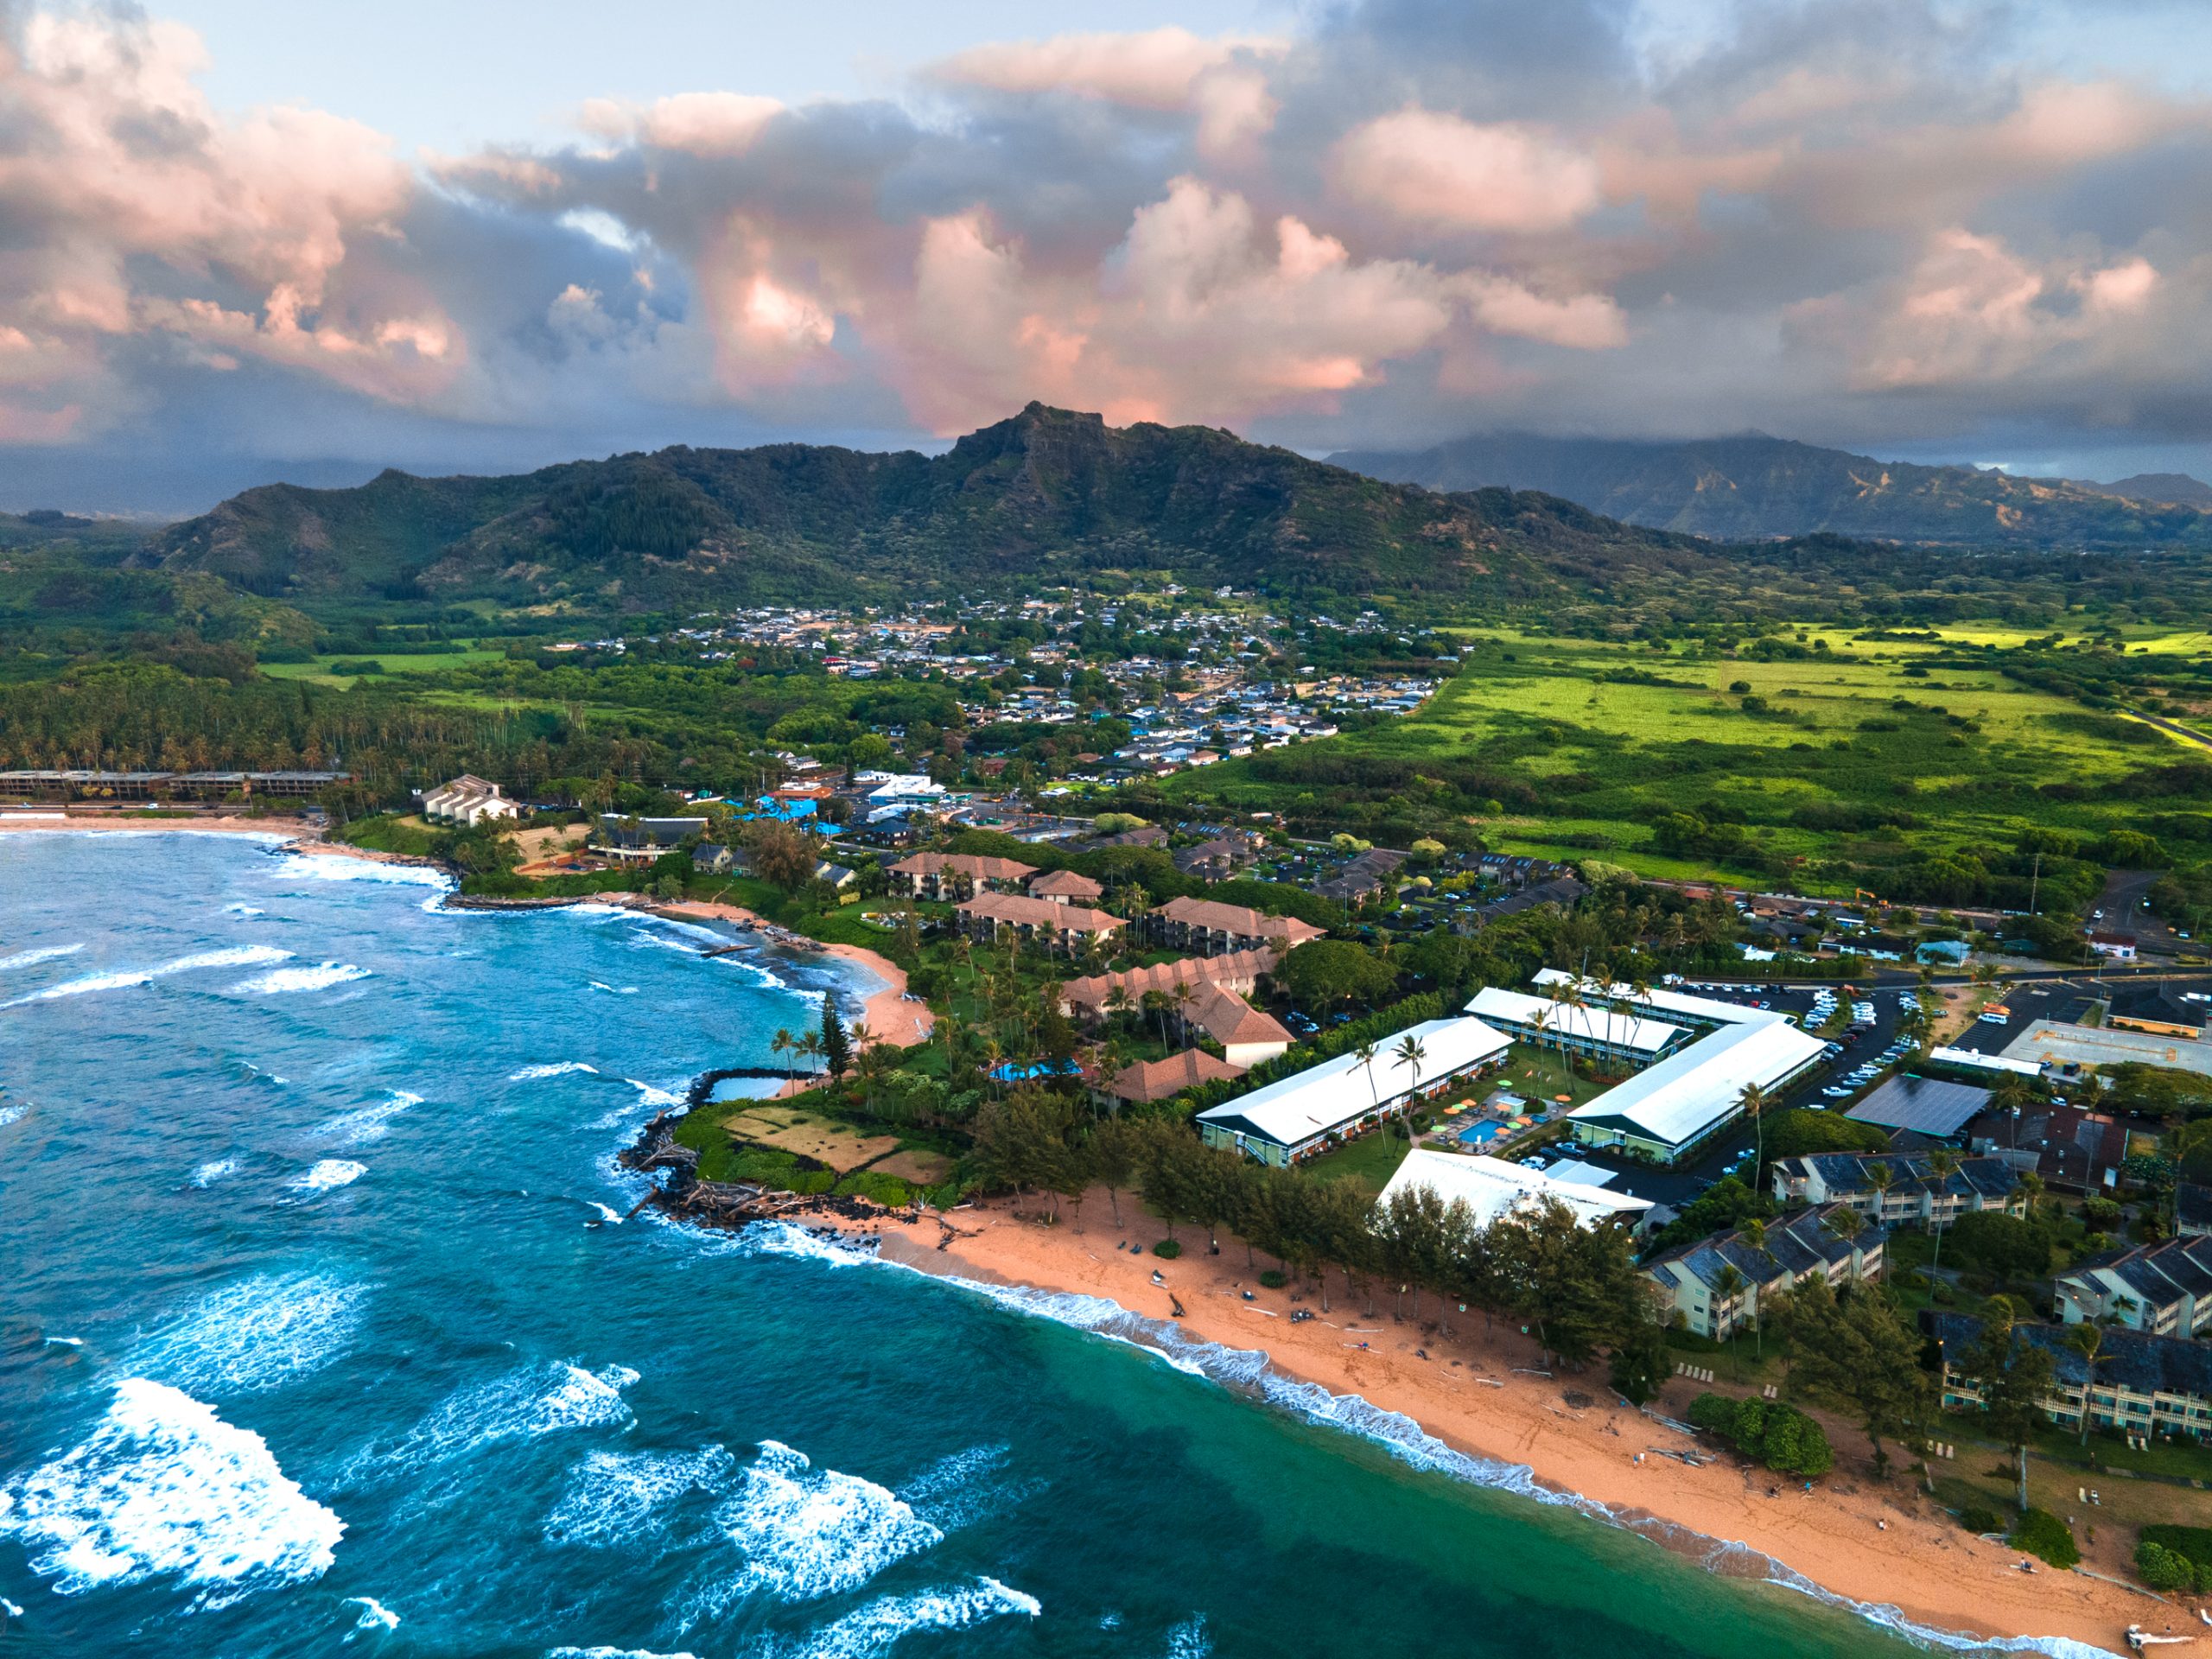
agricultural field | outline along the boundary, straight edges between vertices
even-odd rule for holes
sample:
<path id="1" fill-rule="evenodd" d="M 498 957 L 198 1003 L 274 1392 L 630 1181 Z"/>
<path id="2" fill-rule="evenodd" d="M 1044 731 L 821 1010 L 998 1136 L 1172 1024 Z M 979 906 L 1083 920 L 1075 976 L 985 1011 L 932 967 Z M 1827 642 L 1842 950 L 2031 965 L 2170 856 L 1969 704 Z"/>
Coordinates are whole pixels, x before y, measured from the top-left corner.
<path id="1" fill-rule="evenodd" d="M 1450 822 L 1472 826 L 1492 847 L 1552 857 L 1598 856 L 1656 877 L 1788 875 L 1806 890 L 1844 893 L 1908 859 L 1979 858 L 2036 829 L 2059 830 L 2086 844 L 2131 825 L 2170 836 L 2197 833 L 2174 815 L 2188 803 L 2131 786 L 2141 774 L 2212 758 L 2144 722 L 2024 685 L 1973 658 L 1985 642 L 1856 641 L 1848 629 L 1806 627 L 1791 642 L 1802 654 L 1782 658 L 1487 629 L 1465 632 L 1473 648 L 1459 673 L 1418 713 L 1387 726 L 1211 768 L 1185 786 L 1233 807 L 1274 808 L 1326 828 L 1325 816 L 1369 814 L 1375 839 Z M 1965 880 L 1950 902 L 1982 899 Z"/>
<path id="2" fill-rule="evenodd" d="M 420 653 L 400 652 L 378 652 L 366 654 L 323 655 L 304 663 L 263 663 L 260 671 L 271 678 L 307 681 L 344 689 L 369 676 L 353 670 L 354 664 L 373 662 L 384 676 L 436 674 L 463 667 L 503 660 L 503 651 L 472 648 L 455 652 Z"/>

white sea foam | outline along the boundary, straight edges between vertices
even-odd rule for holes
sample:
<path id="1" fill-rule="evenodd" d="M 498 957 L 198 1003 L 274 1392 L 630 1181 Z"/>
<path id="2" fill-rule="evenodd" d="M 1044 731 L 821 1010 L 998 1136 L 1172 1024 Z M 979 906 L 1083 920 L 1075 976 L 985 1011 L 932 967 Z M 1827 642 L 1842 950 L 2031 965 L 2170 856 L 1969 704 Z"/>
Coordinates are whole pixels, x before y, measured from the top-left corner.
<path id="1" fill-rule="evenodd" d="M 570 1074 L 597 1075 L 597 1068 L 588 1063 L 578 1061 L 562 1061 L 525 1066 L 510 1074 L 507 1080 L 511 1082 L 522 1082 L 543 1080 Z"/>
<path id="2" fill-rule="evenodd" d="M 376 1598 L 366 1596 L 346 1598 L 342 1605 L 359 1606 L 362 1610 L 353 1627 L 354 1631 L 390 1630 L 397 1628 L 401 1622 L 399 1614 L 383 1605 Z"/>
<path id="3" fill-rule="evenodd" d="M 766 1440 L 738 1487 L 715 1510 L 715 1522 L 746 1555 L 745 1568 L 732 1588 L 741 1596 L 763 1591 L 785 1602 L 804 1601 L 854 1591 L 897 1560 L 940 1542 L 944 1534 L 916 1516 L 910 1505 L 880 1484 L 831 1469 L 817 1470 L 802 1453 L 777 1441 Z"/>
<path id="4" fill-rule="evenodd" d="M 259 916 L 266 913 L 263 908 L 241 902 L 234 902 L 223 906 L 225 913 L 245 917 Z"/>
<path id="5" fill-rule="evenodd" d="M 349 1185 L 366 1172 L 366 1166 L 357 1161 L 337 1159 L 320 1160 L 289 1185 L 294 1190 L 321 1192 Z"/>
<path id="6" fill-rule="evenodd" d="M 925 1521 L 949 1534 L 970 1525 L 978 1520 L 1006 1510 L 1045 1489 L 1041 1480 L 1008 1481 L 1001 1478 L 1009 1459 L 1010 1447 L 1001 1443 L 979 1446 L 946 1456 L 904 1484 L 899 1493 Z"/>
<path id="7" fill-rule="evenodd" d="M 589 1453 L 573 1468 L 563 1495 L 544 1521 L 543 1533 L 549 1544 L 606 1548 L 634 1543 L 666 1526 L 671 1508 L 690 1492 L 721 1492 L 737 1471 L 737 1459 L 721 1446 L 712 1445 L 695 1452 Z"/>
<path id="8" fill-rule="evenodd" d="M 194 1186 L 204 1188 L 236 1173 L 239 1167 L 239 1161 L 235 1158 L 225 1158 L 206 1161 L 196 1166 L 190 1179 Z"/>
<path id="9" fill-rule="evenodd" d="M 357 965 L 329 960 L 316 965 L 276 969 L 231 986 L 233 994 L 276 995 L 313 992 L 371 976 L 372 970 Z"/>
<path id="10" fill-rule="evenodd" d="M 1166 1659 L 1207 1659 L 1213 1650 L 1211 1639 L 1202 1615 L 1196 1615 L 1169 1629 L 1166 1649 Z"/>
<path id="11" fill-rule="evenodd" d="M 390 1133 L 391 1121 L 423 1102 L 423 1096 L 404 1090 L 389 1090 L 385 1102 L 340 1115 L 319 1127 L 318 1134 L 340 1138 L 349 1146 L 363 1146 L 382 1139 Z"/>
<path id="12" fill-rule="evenodd" d="M 1369 1439 L 1409 1465 L 1472 1484 L 1512 1491 L 1536 1502 L 1568 1508 L 1604 1522 L 1642 1532 L 1633 1517 L 1620 1516 L 1596 1500 L 1539 1485 L 1528 1466 L 1471 1457 L 1445 1445 L 1406 1414 L 1381 1408 L 1356 1395 L 1342 1395 L 1274 1371 L 1262 1350 L 1238 1350 L 1192 1338 L 1178 1325 L 1135 1315 L 1107 1299 L 928 1274 L 850 1243 L 780 1223 L 760 1223 L 735 1236 L 734 1253 L 780 1255 L 816 1260 L 830 1266 L 877 1265 L 949 1283 L 1013 1310 L 1140 1347 L 1185 1372 L 1245 1390 L 1300 1418 Z M 1744 1545 L 1714 1540 L 1711 1559 L 1751 1560 L 1759 1576 L 1919 1643 L 1948 1650 L 2033 1652 L 2060 1659 L 2114 1659 L 2109 1651 L 2058 1637 L 2031 1637 L 1991 1641 L 1916 1623 L 1894 1606 L 1850 1600 L 1819 1586 L 1789 1567 Z"/>
<path id="13" fill-rule="evenodd" d="M 71 980 L 16 998 L 0 1007 L 15 1007 L 28 1003 L 103 991 L 132 988 L 177 974 L 212 968 L 272 963 L 289 959 L 293 953 L 270 946 L 248 946 L 199 952 L 144 969 L 124 969 Z"/>
<path id="14" fill-rule="evenodd" d="M 922 1631 L 960 1631 L 1000 1617 L 1016 1614 L 1036 1618 L 1042 1611 L 1038 1599 L 988 1577 L 980 1577 L 969 1585 L 943 1587 L 912 1594 L 878 1598 L 811 1635 L 794 1649 L 795 1659 L 877 1659 L 906 1635 Z"/>
<path id="15" fill-rule="evenodd" d="M 595 1200 L 588 1200 L 591 1206 L 598 1212 L 603 1223 L 609 1224 L 622 1224 L 625 1219 L 621 1213 L 605 1203 Z"/>
<path id="16" fill-rule="evenodd" d="M 28 1114 L 29 1107 L 22 1103 L 0 1104 L 0 1128 L 5 1128 L 19 1121 Z"/>
<path id="17" fill-rule="evenodd" d="M 684 1105 L 686 1098 L 685 1093 L 632 1078 L 624 1078 L 639 1093 L 641 1103 L 658 1108 Z"/>
<path id="18" fill-rule="evenodd" d="M 346 1523 L 284 1475 L 260 1436 L 223 1422 L 211 1408 L 166 1383 L 130 1377 L 119 1382 L 104 1420 L 79 1446 L 0 1488 L 0 1535 L 16 1537 L 30 1554 L 30 1566 L 62 1595 L 169 1577 L 198 1592 L 193 1608 L 224 1606 L 262 1587 L 315 1579 L 327 1569 Z"/>
<path id="19" fill-rule="evenodd" d="M 639 994 L 638 988 L 633 986 L 616 987 L 597 980 L 592 980 L 588 982 L 590 988 L 611 994 L 624 995 L 634 995 Z"/>
<path id="20" fill-rule="evenodd" d="M 430 867 L 397 864 L 341 855 L 289 854 L 277 858 L 275 868 L 278 874 L 333 881 L 353 880 L 450 888 L 456 884 L 444 871 Z"/>
<path id="21" fill-rule="evenodd" d="M 219 1397 L 273 1389 L 321 1369 L 346 1351 L 358 1332 L 372 1289 L 365 1284 L 333 1274 L 300 1271 L 257 1274 L 214 1290 L 141 1345 L 130 1361 L 133 1370 L 171 1383 L 190 1393 Z"/>
<path id="22" fill-rule="evenodd" d="M 544 1659 L 696 1659 L 695 1656 L 688 1652 L 664 1653 L 639 1649 L 620 1649 L 605 1644 L 588 1647 L 566 1646 L 548 1650 Z"/>
<path id="23" fill-rule="evenodd" d="M 12 970 L 63 957 L 79 951 L 85 947 L 80 944 L 30 949 L 0 957 L 0 971 Z"/>
<path id="24" fill-rule="evenodd" d="M 629 1425 L 632 1420 L 620 1392 L 637 1380 L 637 1371 L 614 1365 L 594 1373 L 565 1363 L 524 1365 L 449 1396 L 396 1444 L 371 1446 L 355 1460 L 354 1473 L 362 1479 L 419 1469 L 504 1442 L 577 1428 Z"/>
<path id="25" fill-rule="evenodd" d="M 0 1597 L 0 1613 L 10 1618 L 24 1618 L 24 1610 L 21 1605 L 4 1597 Z"/>

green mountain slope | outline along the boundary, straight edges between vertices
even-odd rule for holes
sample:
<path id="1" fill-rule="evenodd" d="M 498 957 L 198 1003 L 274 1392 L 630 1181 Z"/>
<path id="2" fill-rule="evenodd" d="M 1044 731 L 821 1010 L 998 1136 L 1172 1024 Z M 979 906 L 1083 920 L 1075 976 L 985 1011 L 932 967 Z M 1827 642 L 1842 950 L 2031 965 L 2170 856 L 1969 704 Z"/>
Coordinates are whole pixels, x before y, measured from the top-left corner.
<path id="1" fill-rule="evenodd" d="M 1496 486 L 1548 493 L 1629 523 L 1729 541 L 1826 534 L 1918 543 L 2028 547 L 2212 546 L 2212 513 L 2173 495 L 2153 501 L 2121 499 L 2100 487 L 1976 469 L 1894 463 L 1758 435 L 1683 442 L 1552 438 L 1511 433 L 1463 439 L 1411 454 L 1344 452 L 1332 461 L 1382 480 L 1453 492 Z"/>
<path id="2" fill-rule="evenodd" d="M 683 448 L 559 466 L 522 477 L 421 479 L 391 471 L 358 489 L 256 488 L 157 537 L 144 562 L 218 574 L 256 593 L 296 597 L 422 596 L 638 607 L 971 590 L 1071 577 L 1105 569 L 1172 569 L 1199 580 L 1301 591 L 1464 594 L 1478 585 L 1498 596 L 1538 597 L 1559 590 L 1563 573 L 1705 561 L 1712 551 L 1688 539 L 1614 523 L 1564 501 L 1496 490 L 1449 497 L 1382 482 L 1210 428 L 1106 427 L 1101 417 L 1037 405 L 962 439 L 940 457 L 787 444 L 738 451 Z"/>

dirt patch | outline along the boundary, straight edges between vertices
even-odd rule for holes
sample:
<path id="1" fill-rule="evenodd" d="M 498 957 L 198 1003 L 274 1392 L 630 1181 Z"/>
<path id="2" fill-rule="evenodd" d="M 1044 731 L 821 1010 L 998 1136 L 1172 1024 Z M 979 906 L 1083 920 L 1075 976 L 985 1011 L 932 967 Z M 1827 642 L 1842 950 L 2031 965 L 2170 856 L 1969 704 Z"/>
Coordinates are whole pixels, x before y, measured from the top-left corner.
<path id="1" fill-rule="evenodd" d="M 828 1120 L 808 1118 L 804 1115 L 779 1112 L 777 1116 L 798 1120 L 780 1122 L 757 1109 L 726 1120 L 727 1131 L 737 1141 L 793 1153 L 816 1160 L 843 1174 L 896 1150 L 898 1141 L 894 1135 L 864 1136 Z"/>
<path id="2" fill-rule="evenodd" d="M 952 1160 L 944 1155 L 923 1150 L 910 1149 L 895 1153 L 874 1165 L 874 1169 L 923 1186 L 935 1186 L 942 1184 L 950 1174 L 953 1166 Z"/>

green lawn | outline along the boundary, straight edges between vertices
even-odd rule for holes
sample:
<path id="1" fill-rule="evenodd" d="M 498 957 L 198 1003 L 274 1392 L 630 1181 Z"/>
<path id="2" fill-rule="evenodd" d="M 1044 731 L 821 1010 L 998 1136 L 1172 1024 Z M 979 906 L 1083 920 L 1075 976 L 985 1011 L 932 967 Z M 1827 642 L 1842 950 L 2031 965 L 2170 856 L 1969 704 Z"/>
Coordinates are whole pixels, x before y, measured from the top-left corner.
<path id="1" fill-rule="evenodd" d="M 1320 1180 L 1351 1180 L 1371 1192 L 1379 1193 L 1410 1149 L 1409 1143 L 1390 1132 L 1372 1132 L 1334 1151 L 1309 1160 L 1303 1166 L 1311 1176 Z"/>
<path id="2" fill-rule="evenodd" d="M 461 667 L 502 660 L 504 653 L 497 650 L 471 648 L 458 652 L 429 653 L 388 652 L 320 656 L 309 663 L 264 663 L 260 671 L 271 678 L 301 680 L 343 688 L 352 686 L 362 676 L 332 673 L 334 663 L 374 661 L 386 675 L 430 675 Z"/>

